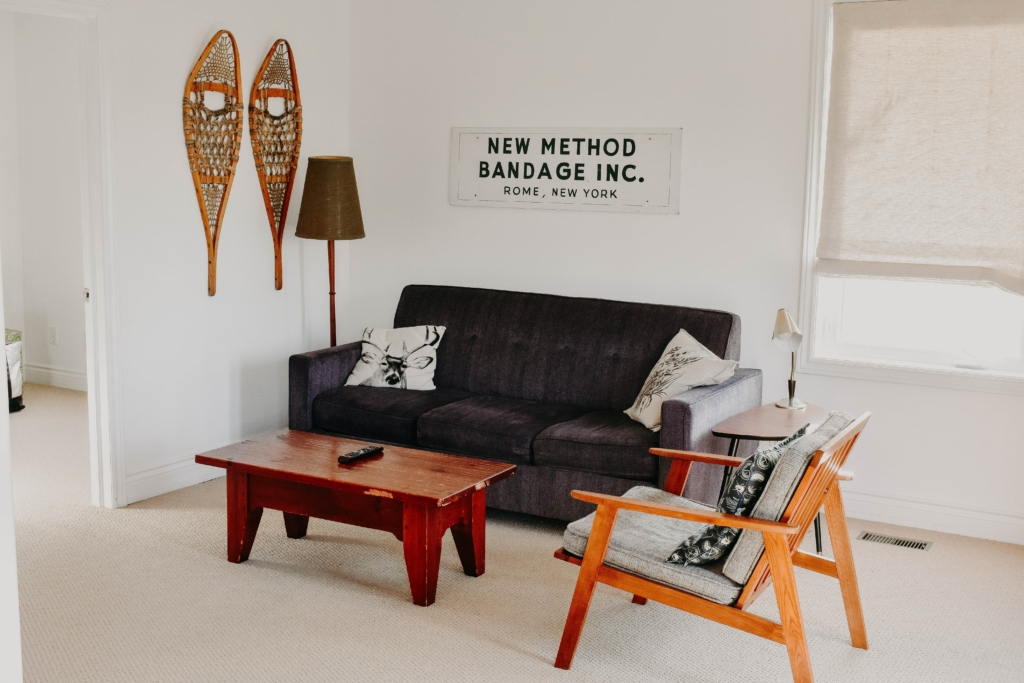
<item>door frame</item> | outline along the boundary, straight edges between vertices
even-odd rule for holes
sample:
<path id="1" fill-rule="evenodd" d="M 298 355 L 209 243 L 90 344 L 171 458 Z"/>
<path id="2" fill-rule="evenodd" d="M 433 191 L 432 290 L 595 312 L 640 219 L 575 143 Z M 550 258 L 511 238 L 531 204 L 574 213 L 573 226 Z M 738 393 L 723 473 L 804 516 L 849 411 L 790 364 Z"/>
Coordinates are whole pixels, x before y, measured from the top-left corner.
<path id="1" fill-rule="evenodd" d="M 110 0 L 0 0 L 0 10 L 75 20 L 79 27 L 79 68 L 81 88 L 78 105 L 82 114 L 80 170 L 84 269 L 84 292 L 89 426 L 91 499 L 95 506 L 114 508 L 126 505 L 119 411 L 120 382 L 117 348 L 114 262 L 109 256 L 115 252 L 112 213 L 111 135 L 108 92 L 102 69 L 103 55 L 100 37 L 100 15 Z"/>

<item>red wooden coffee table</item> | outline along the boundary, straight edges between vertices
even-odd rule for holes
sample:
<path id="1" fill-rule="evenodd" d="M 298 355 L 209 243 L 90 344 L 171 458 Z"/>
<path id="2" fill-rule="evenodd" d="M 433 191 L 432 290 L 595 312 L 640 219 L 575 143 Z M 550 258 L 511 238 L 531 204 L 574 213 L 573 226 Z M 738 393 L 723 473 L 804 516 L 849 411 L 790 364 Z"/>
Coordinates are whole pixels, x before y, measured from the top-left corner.
<path id="1" fill-rule="evenodd" d="M 353 440 L 298 431 L 282 430 L 195 456 L 198 463 L 227 469 L 228 560 L 237 564 L 248 559 L 264 507 L 283 511 L 288 538 L 303 538 L 310 516 L 393 533 L 402 542 L 414 604 L 430 606 L 435 599 L 443 534 L 450 528 L 466 575 L 477 576 L 484 574 L 486 486 L 514 474 L 516 465 L 385 445 L 383 454 L 344 465 L 337 464 L 337 456 L 371 444 Z"/>

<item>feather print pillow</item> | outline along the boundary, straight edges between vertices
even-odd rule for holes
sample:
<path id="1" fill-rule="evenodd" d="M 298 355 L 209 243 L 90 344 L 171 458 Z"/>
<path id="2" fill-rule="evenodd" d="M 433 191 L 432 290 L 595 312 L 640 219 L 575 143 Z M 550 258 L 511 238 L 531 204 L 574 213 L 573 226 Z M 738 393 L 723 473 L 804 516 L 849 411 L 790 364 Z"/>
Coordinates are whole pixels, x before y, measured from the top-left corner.
<path id="1" fill-rule="evenodd" d="M 738 363 L 720 359 L 683 329 L 670 341 L 658 362 L 652 370 L 634 403 L 625 413 L 634 420 L 643 424 L 654 432 L 661 429 L 661 403 L 694 387 L 717 384 L 733 376 Z"/>
<path id="2" fill-rule="evenodd" d="M 806 434 L 809 426 L 805 425 L 792 435 L 770 447 L 755 452 L 733 471 L 718 506 L 718 511 L 739 516 L 748 516 L 759 499 L 776 464 L 791 444 Z M 667 562 L 688 565 L 699 565 L 714 562 L 727 554 L 741 530 L 733 527 L 710 525 L 703 531 L 688 538 L 669 556 Z"/>

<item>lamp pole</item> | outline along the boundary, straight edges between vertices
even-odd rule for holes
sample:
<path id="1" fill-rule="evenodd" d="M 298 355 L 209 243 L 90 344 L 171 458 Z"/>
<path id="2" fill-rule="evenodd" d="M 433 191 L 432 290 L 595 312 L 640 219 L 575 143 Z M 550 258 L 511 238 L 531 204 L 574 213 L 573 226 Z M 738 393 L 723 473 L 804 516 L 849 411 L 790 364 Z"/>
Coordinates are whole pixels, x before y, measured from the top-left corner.
<path id="1" fill-rule="evenodd" d="M 335 257 L 334 240 L 327 240 L 329 275 L 330 320 L 330 346 L 333 347 L 337 345 L 336 325 L 335 295 Z"/>
<path id="2" fill-rule="evenodd" d="M 793 351 L 793 364 L 790 368 L 790 408 L 796 408 L 795 403 L 797 399 L 797 352 Z"/>

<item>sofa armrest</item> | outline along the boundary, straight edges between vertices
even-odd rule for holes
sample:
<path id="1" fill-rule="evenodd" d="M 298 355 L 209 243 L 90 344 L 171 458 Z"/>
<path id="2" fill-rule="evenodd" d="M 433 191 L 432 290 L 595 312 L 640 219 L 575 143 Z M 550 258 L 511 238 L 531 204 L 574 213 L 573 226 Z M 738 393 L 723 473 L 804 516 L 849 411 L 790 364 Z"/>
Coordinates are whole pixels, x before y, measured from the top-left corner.
<path id="1" fill-rule="evenodd" d="M 728 451 L 729 440 L 712 435 L 713 427 L 728 417 L 759 406 L 762 402 L 762 374 L 760 370 L 739 368 L 733 377 L 717 385 L 698 387 L 663 402 L 660 447 L 679 450 L 724 454 Z M 723 473 L 723 467 L 704 463 L 694 463 L 684 493 L 686 497 L 713 505 L 717 505 Z M 663 487 L 673 460 L 668 458 L 659 458 L 659 482 Z M 741 441 L 738 456 L 742 457 L 756 448 L 757 442 Z"/>
<path id="2" fill-rule="evenodd" d="M 312 417 L 313 400 L 321 393 L 327 390 L 342 386 L 358 361 L 361 353 L 361 341 L 291 356 L 289 360 L 289 428 L 294 430 L 311 431 L 313 426 Z"/>

